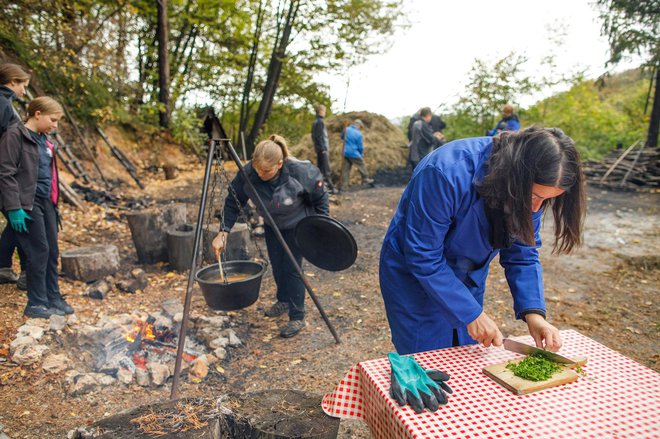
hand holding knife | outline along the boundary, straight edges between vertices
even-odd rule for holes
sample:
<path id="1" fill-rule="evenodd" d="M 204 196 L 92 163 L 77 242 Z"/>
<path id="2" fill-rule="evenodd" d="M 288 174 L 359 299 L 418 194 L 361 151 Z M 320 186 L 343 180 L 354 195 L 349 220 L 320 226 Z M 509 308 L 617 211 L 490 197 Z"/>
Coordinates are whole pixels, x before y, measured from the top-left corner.
<path id="1" fill-rule="evenodd" d="M 586 358 L 582 358 L 574 360 L 546 350 L 537 348 L 526 344 L 515 341 L 508 338 L 503 340 L 503 345 L 505 349 L 514 352 L 525 355 L 532 355 L 534 354 L 541 355 L 551 361 L 562 364 L 568 367 L 572 367 L 579 366 L 586 363 Z"/>

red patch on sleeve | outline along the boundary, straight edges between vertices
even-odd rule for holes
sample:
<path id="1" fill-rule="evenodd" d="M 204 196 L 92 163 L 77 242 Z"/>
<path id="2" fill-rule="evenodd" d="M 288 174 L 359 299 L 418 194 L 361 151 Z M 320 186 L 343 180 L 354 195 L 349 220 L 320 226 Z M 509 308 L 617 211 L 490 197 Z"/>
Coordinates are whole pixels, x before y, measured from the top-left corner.
<path id="1" fill-rule="evenodd" d="M 322 181 L 318 181 L 317 183 L 317 187 L 319 187 L 319 188 L 323 186 L 323 182 Z"/>

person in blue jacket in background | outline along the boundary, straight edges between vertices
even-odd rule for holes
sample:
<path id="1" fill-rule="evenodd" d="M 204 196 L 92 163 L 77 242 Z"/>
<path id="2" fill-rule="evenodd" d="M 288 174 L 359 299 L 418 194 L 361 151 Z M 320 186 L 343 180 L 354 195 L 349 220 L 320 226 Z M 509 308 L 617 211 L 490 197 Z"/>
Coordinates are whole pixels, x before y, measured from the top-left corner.
<path id="1" fill-rule="evenodd" d="M 515 114 L 513 106 L 510 104 L 505 104 L 502 109 L 502 118 L 498 122 L 495 127 L 487 133 L 488 136 L 492 136 L 496 135 L 501 132 L 506 131 L 518 131 L 521 127 L 518 115 Z"/>
<path id="2" fill-rule="evenodd" d="M 344 141 L 344 149 L 343 154 L 344 158 L 339 188 L 340 191 L 347 189 L 349 185 L 350 172 L 353 164 L 355 164 L 362 177 L 362 183 L 373 187 L 374 180 L 369 177 L 363 158 L 364 151 L 363 138 L 361 130 L 364 126 L 363 122 L 359 119 L 355 119 L 352 124 L 346 127 L 341 136 Z"/>
<path id="3" fill-rule="evenodd" d="M 568 253 L 581 243 L 581 231 L 585 208 L 585 198 L 579 154 L 572 139 L 556 128 L 546 129 L 533 127 L 519 132 L 505 132 L 495 137 L 472 138 L 453 141 L 431 153 L 420 162 L 403 194 L 385 237 L 380 256 L 380 285 L 394 344 L 399 355 L 479 342 L 486 346 L 502 344 L 503 337 L 496 324 L 483 309 L 484 290 L 490 263 L 498 253 L 513 297 L 515 318 L 525 320 L 537 346 L 556 351 L 562 344 L 558 330 L 545 320 L 542 272 L 539 256 L 541 218 L 546 210 L 552 210 L 555 224 L 555 253 Z"/>

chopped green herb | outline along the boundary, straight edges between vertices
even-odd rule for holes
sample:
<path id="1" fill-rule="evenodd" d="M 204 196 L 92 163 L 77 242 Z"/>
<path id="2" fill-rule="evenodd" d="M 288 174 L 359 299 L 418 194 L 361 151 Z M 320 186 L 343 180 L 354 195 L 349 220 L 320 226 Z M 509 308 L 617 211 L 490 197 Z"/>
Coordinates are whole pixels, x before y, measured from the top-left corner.
<path id="1" fill-rule="evenodd" d="M 580 376 L 584 378 L 587 374 L 586 373 L 583 369 L 582 366 L 579 365 L 575 367 L 575 372 Z"/>
<path id="2" fill-rule="evenodd" d="M 506 367 L 512 371 L 517 376 L 524 379 L 532 381 L 544 381 L 549 379 L 557 372 L 561 370 L 561 366 L 547 359 L 542 355 L 530 355 L 517 363 L 509 362 Z"/>

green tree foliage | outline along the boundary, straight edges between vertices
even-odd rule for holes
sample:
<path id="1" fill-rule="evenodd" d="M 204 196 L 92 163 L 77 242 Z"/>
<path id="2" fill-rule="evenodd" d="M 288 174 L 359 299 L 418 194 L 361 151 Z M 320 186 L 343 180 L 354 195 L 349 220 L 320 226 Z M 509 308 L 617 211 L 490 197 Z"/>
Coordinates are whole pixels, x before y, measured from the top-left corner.
<path id="1" fill-rule="evenodd" d="M 647 146 L 657 146 L 660 129 L 660 89 L 657 84 L 660 79 L 660 2 L 656 0 L 598 0 L 597 4 L 600 9 L 600 16 L 603 23 L 601 32 L 608 38 L 610 49 L 610 58 L 608 63 L 615 64 L 628 55 L 635 54 L 641 56 L 645 61 L 645 65 L 655 73 L 655 80 L 656 84 L 646 142 Z"/>
<path id="2" fill-rule="evenodd" d="M 522 108 L 518 111 L 523 128 L 536 124 L 543 126 L 560 128 L 575 140 L 578 147 L 584 157 L 598 159 L 621 143 L 626 146 L 644 137 L 645 128 L 649 120 L 648 114 L 644 114 L 645 103 L 651 75 L 640 68 L 615 75 L 603 77 L 596 80 L 590 80 L 580 76 L 573 78 L 569 89 L 541 100 L 528 108 Z M 484 127 L 470 110 L 459 105 L 450 112 L 442 116 L 448 127 L 444 134 L 450 139 L 478 136 L 484 135 Z"/>
<path id="3" fill-rule="evenodd" d="M 610 63 L 619 63 L 625 55 L 635 54 L 645 59 L 647 65 L 653 67 L 660 65 L 660 2 L 656 0 L 597 0 L 597 4 L 600 9 L 600 17 L 602 21 L 602 34 L 607 36 L 610 46 Z"/>
<path id="4" fill-rule="evenodd" d="M 252 121 L 268 84 L 268 73 L 274 59 L 281 64 L 265 120 L 273 113 L 273 126 L 258 127 L 257 131 L 288 129 L 284 134 L 290 137 L 300 136 L 300 130 L 282 119 L 310 122 L 312 105 L 320 102 L 330 105 L 329 93 L 316 79 L 319 73 L 363 61 L 367 55 L 384 50 L 400 17 L 402 0 L 377 0 L 369 2 L 354 0 L 284 0 L 277 2 L 262 0 L 168 0 L 170 97 L 174 112 L 172 128 L 176 137 L 182 138 L 175 121 L 189 121 L 188 115 L 176 116 L 177 111 L 187 112 L 196 105 L 215 103 L 226 129 L 237 138 L 242 99 L 247 92 L 246 113 Z M 35 0 L 0 0 L 0 48 L 10 60 L 22 63 L 34 71 L 36 92 L 60 95 L 79 118 L 156 126 L 162 107 L 158 99 L 157 2 L 149 0 L 53 0 L 46 2 Z M 290 34 L 286 43 L 276 51 L 282 41 L 283 15 L 293 5 L 298 12 L 290 24 Z M 253 47 L 255 51 L 253 74 L 249 82 L 247 78 Z M 257 10 L 263 9 L 261 28 L 256 32 Z"/>
<path id="5" fill-rule="evenodd" d="M 644 102 L 648 85 L 648 75 L 644 75 L 637 69 L 624 74 L 597 81 L 578 78 L 568 91 L 562 92 L 541 101 L 528 109 L 520 111 L 525 126 L 536 124 L 551 127 L 559 127 L 575 140 L 578 147 L 584 158 L 598 159 L 621 143 L 626 146 L 643 137 L 648 118 L 643 115 Z"/>
<path id="6" fill-rule="evenodd" d="M 286 99 L 295 106 L 305 106 L 308 110 L 316 103 L 330 101 L 326 90 L 312 79 L 320 72 L 339 68 L 344 65 L 359 63 L 368 55 L 381 52 L 389 43 L 389 39 L 401 14 L 401 0 L 380 0 L 367 2 L 352 0 L 310 1 L 290 0 L 281 2 L 263 2 L 263 28 L 260 32 L 255 28 L 254 39 L 258 41 L 261 64 L 257 64 L 253 88 L 243 90 L 254 98 L 243 103 L 248 107 L 241 112 L 247 120 L 253 115 L 252 125 L 248 128 L 244 122 L 240 127 L 248 133 L 248 143 L 254 143 L 264 121 L 270 114 L 273 96 L 277 95 L 279 99 Z"/>
<path id="7" fill-rule="evenodd" d="M 523 70 L 523 66 L 527 60 L 524 56 L 515 53 L 511 53 L 491 64 L 484 60 L 475 59 L 468 76 L 468 82 L 465 89 L 452 113 L 446 117 L 448 127 L 445 133 L 449 138 L 459 138 L 484 135 L 484 133 L 493 127 L 499 116 L 502 106 L 507 103 L 517 103 L 520 97 L 539 89 L 540 85 L 532 80 Z"/>

